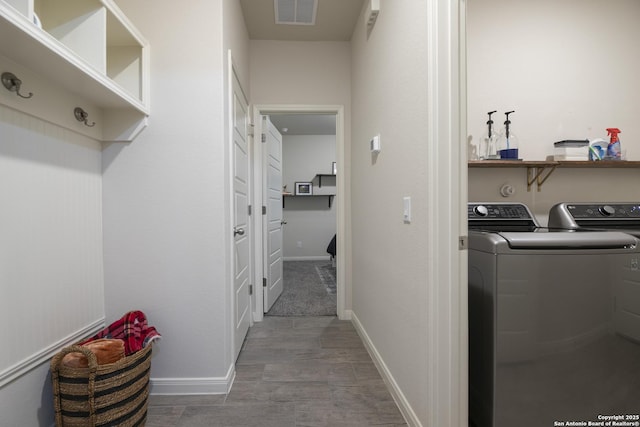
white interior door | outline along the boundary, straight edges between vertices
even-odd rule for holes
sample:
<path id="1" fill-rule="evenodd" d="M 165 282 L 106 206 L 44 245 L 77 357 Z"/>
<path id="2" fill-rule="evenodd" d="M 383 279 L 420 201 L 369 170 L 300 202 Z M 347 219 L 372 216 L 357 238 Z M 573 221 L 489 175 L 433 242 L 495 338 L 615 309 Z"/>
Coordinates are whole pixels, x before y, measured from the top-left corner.
<path id="1" fill-rule="evenodd" d="M 233 86 L 232 108 L 233 134 L 232 163 L 233 171 L 233 205 L 234 285 L 234 302 L 233 306 L 234 326 L 234 345 L 235 357 L 237 358 L 250 324 L 250 293 L 249 288 L 250 276 L 250 252 L 251 248 L 249 212 L 249 167 L 248 118 L 247 103 L 237 78 L 234 73 Z"/>
<path id="2" fill-rule="evenodd" d="M 283 221 L 282 198 L 282 136 L 271 122 L 267 116 L 263 116 L 262 129 L 265 146 L 265 177 L 264 206 L 266 206 L 266 235 L 264 241 L 266 242 L 265 255 L 264 311 L 266 314 L 283 291 L 283 238 L 282 231 Z"/>

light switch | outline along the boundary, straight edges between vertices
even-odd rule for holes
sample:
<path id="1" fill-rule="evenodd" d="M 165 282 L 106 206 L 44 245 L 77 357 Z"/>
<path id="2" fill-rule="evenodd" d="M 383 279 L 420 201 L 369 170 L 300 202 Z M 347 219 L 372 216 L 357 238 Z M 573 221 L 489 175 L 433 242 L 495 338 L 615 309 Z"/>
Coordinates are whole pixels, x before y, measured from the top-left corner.
<path id="1" fill-rule="evenodd" d="M 381 149 L 380 135 L 379 134 L 375 136 L 370 140 L 370 147 L 371 153 L 376 154 L 380 153 Z"/>
<path id="2" fill-rule="evenodd" d="M 409 196 L 403 198 L 404 209 L 403 214 L 403 219 L 404 223 L 410 223 L 411 221 L 411 197 L 407 197 Z"/>

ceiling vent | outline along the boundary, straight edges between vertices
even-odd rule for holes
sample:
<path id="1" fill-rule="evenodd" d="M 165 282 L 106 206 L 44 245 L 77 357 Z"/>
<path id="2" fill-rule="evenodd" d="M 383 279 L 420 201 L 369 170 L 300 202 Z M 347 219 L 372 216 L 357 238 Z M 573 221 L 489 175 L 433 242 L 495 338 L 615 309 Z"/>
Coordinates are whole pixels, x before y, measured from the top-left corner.
<path id="1" fill-rule="evenodd" d="M 275 10 L 275 16 L 276 24 L 299 25 L 315 25 L 317 6 L 317 0 L 274 0 Z"/>

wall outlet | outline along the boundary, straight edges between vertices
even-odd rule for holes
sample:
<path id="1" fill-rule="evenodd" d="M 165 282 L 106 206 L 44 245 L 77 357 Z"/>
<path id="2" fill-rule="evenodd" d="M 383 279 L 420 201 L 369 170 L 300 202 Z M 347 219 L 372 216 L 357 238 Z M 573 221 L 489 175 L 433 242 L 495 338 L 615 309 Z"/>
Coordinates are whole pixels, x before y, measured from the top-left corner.
<path id="1" fill-rule="evenodd" d="M 297 246 L 298 248 L 302 248 L 303 247 L 302 242 L 303 241 L 297 241 L 296 247 Z"/>

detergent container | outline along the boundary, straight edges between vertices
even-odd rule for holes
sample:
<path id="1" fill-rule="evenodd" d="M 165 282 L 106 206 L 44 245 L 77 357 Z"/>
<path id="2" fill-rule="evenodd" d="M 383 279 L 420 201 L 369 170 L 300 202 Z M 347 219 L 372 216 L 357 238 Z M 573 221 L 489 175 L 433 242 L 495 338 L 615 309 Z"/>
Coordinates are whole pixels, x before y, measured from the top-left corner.
<path id="1" fill-rule="evenodd" d="M 598 139 L 591 140 L 589 146 L 589 160 L 594 161 L 604 160 L 607 154 L 608 143 L 605 139 L 597 138 Z"/>

